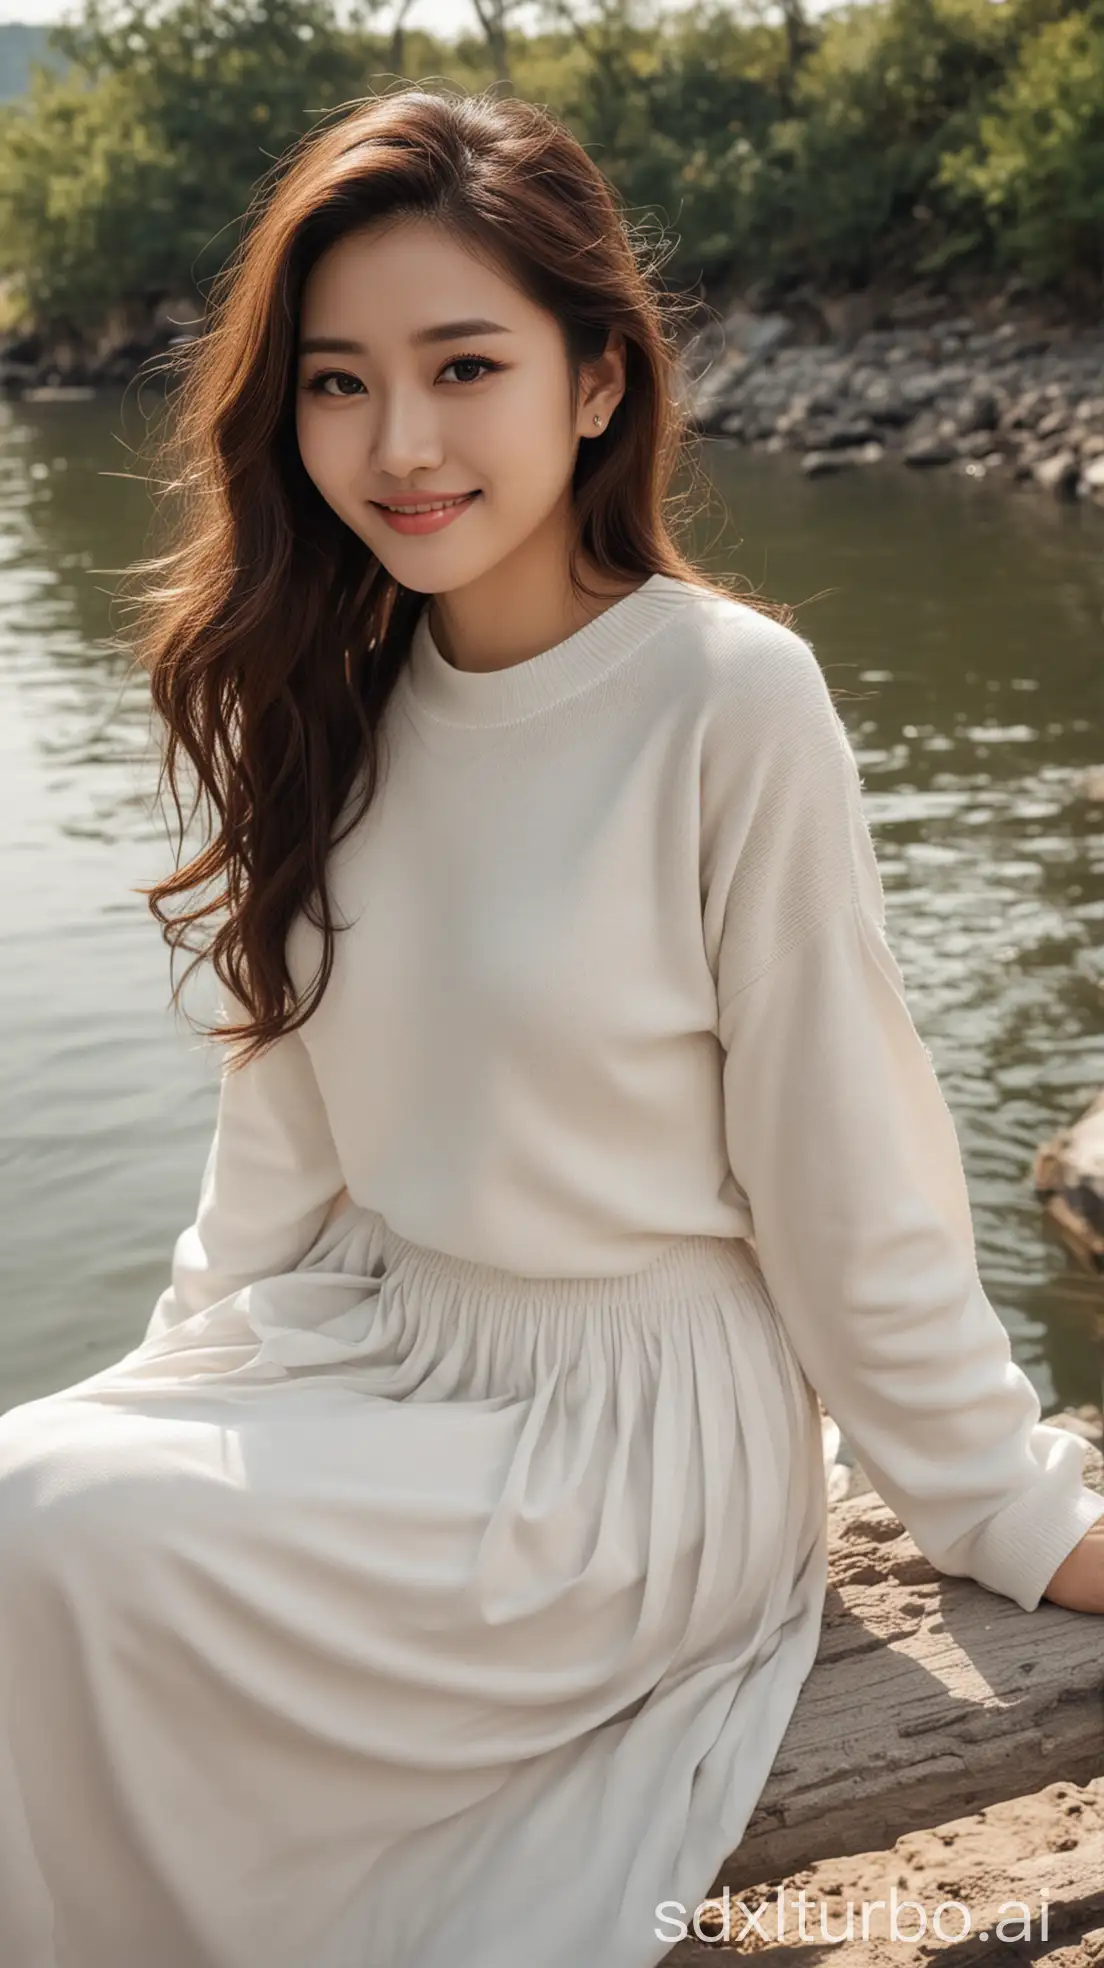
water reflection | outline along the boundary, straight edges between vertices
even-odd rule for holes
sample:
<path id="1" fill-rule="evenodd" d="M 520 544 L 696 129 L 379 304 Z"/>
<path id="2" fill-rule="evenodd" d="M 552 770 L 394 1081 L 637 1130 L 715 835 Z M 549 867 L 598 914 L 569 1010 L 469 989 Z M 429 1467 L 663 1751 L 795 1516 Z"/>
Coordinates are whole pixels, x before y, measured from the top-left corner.
<path id="1" fill-rule="evenodd" d="M 0 885 L 4 899 L 4 959 L 0 971 L 0 1158 L 3 1164 L 3 1318 L 0 1324 L 0 1408 L 71 1381 L 116 1357 L 132 1344 L 165 1277 L 172 1234 L 190 1212 L 211 1115 L 214 1074 L 188 1027 L 169 1012 L 168 957 L 135 885 L 152 879 L 171 862 L 164 825 L 151 806 L 157 756 L 144 683 L 109 644 L 112 573 L 142 550 L 151 510 L 143 487 L 122 475 L 135 468 L 115 433 L 133 427 L 134 405 L 122 425 L 117 405 L 92 404 L 0 407 Z"/>
<path id="2" fill-rule="evenodd" d="M 1047 1405 L 1100 1398 L 1095 1322 L 1104 1289 L 1076 1268 L 1044 1223 L 1028 1178 L 1036 1143 L 1083 1106 L 1104 1080 L 1101 925 L 1104 914 L 1104 809 L 1080 791 L 1079 772 L 1104 762 L 1100 647 L 1104 630 L 1104 517 L 1024 492 L 888 469 L 831 481 L 803 481 L 790 459 L 752 458 L 716 443 L 706 451 L 729 516 L 701 528 L 706 556 L 796 605 L 855 739 L 887 892 L 891 938 L 964 1143 L 983 1276 Z M 192 1211 L 213 1115 L 213 1063 L 168 1005 L 168 955 L 135 887 L 170 866 L 170 845 L 151 803 L 157 758 L 144 685 L 109 646 L 111 573 L 143 548 L 151 509 L 119 433 L 140 439 L 143 407 L 130 396 L 123 420 L 116 404 L 0 406 L 0 873 L 5 901 L 0 997 L 3 1314 L 0 1324 L 0 1408 L 92 1372 L 133 1344 L 165 1279 L 173 1236 Z M 210 1003 L 206 984 L 188 998 L 197 1015 Z"/>

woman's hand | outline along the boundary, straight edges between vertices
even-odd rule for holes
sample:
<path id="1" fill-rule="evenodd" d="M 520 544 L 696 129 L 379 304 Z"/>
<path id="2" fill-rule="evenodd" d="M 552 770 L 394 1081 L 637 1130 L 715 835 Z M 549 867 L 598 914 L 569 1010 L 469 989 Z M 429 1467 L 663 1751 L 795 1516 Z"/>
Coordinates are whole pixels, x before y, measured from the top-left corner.
<path id="1" fill-rule="evenodd" d="M 1099 1519 L 1086 1533 L 1055 1572 L 1044 1592 L 1044 1597 L 1070 1610 L 1104 1614 L 1104 1519 Z"/>

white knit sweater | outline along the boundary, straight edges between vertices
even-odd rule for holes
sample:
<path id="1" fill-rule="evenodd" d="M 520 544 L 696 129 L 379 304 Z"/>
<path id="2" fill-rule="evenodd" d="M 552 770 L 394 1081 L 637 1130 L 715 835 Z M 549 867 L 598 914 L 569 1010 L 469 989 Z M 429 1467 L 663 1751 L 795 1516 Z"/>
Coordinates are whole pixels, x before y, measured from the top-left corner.
<path id="1" fill-rule="evenodd" d="M 809 644 L 743 603 L 658 574 L 559 645 L 502 671 L 457 671 L 434 646 L 424 609 L 384 725 L 384 779 L 366 817 L 329 860 L 339 931 L 334 974 L 316 1015 L 242 1072 L 225 1076 L 196 1219 L 177 1239 L 172 1280 L 149 1322 L 151 1334 L 305 1255 L 342 1187 L 407 1239 L 530 1276 L 620 1273 L 644 1265 L 674 1238 L 753 1236 L 767 1284 L 803 1367 L 876 1485 L 932 1563 L 1034 1608 L 1055 1569 L 1104 1507 L 1083 1481 L 1084 1447 L 1074 1435 L 1041 1423 L 1039 1401 L 980 1282 L 958 1139 L 884 933 L 884 902 L 853 751 Z M 300 917 L 288 945 L 293 977 L 306 990 L 318 966 L 318 934 Z"/>

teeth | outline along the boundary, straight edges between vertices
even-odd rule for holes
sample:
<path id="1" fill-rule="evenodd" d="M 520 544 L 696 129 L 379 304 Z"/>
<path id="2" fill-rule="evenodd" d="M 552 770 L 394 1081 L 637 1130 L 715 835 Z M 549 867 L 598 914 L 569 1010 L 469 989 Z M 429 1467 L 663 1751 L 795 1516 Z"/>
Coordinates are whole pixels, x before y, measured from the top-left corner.
<path id="1" fill-rule="evenodd" d="M 432 512 L 444 510 L 463 502 L 471 495 L 462 495 L 457 498 L 429 503 L 421 503 L 416 505 L 386 506 L 387 510 L 405 514 Z"/>

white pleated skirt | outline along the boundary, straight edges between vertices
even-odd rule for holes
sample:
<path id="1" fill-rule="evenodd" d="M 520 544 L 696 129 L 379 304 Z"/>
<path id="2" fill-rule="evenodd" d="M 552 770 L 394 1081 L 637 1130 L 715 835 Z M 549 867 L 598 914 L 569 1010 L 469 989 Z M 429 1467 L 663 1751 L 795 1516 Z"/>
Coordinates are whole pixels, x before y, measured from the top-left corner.
<path id="1" fill-rule="evenodd" d="M 530 1279 L 422 1248 L 350 1201 L 294 1271 L 255 1282 L 70 1388 L 0 1415 L 0 1960 L 5 1968 L 546 1968 L 653 1968 L 671 1949 L 681 1906 L 690 1918 L 742 1838 L 817 1650 L 828 1567 L 820 1415 L 747 1242 L 688 1237 L 638 1271 L 609 1278 Z"/>

